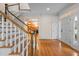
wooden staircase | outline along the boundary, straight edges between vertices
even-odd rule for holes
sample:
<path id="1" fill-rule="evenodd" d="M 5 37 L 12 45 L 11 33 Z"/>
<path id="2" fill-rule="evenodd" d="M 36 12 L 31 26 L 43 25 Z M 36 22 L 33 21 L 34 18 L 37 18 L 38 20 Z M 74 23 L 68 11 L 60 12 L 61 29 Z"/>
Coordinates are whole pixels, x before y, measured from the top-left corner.
<path id="1" fill-rule="evenodd" d="M 11 19 L 11 18 L 7 16 L 7 15 L 0 11 L 0 55 L 3 56 L 15 56 L 13 55 L 18 56 L 28 56 L 29 52 L 28 48 L 29 50 L 29 45 L 32 49 L 33 47 L 32 48 L 33 42 L 31 44 L 31 40 L 33 40 L 33 38 L 29 38 L 32 36 L 30 35 L 34 35 L 30 32 L 28 32 L 22 27 L 18 24 L 12 20 Z M 6 18 L 6 19 L 5 20 L 5 18 Z M 32 50 L 32 52 L 33 52 L 33 51 Z M 31 53 L 31 55 L 32 55 L 32 54 Z"/>
<path id="2" fill-rule="evenodd" d="M 33 52 L 34 54 L 33 49 L 34 51 L 36 46 L 35 43 L 37 42 L 33 42 L 37 39 L 36 36 L 37 33 L 36 32 L 37 29 L 31 21 L 31 23 L 29 22 L 26 24 L 20 19 L 8 10 L 8 6 L 10 5 L 5 4 L 5 10 L 6 8 L 5 13 L 1 11 L 0 12 L 0 56 L 33 56 Z M 14 5 L 16 5 L 15 3 Z"/>

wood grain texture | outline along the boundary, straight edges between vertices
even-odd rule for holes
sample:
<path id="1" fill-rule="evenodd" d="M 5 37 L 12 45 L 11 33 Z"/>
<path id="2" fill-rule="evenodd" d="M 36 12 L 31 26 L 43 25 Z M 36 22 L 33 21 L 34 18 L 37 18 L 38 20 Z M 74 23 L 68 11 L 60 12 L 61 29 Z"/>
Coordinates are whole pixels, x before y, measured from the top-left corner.
<path id="1" fill-rule="evenodd" d="M 73 49 L 66 44 L 65 44 L 62 42 L 61 41 L 52 39 L 51 41 L 51 39 L 47 40 L 43 39 L 45 40 L 40 39 L 38 43 L 39 43 L 37 49 L 35 53 L 36 53 L 35 56 L 78 56 L 79 54 L 79 52 Z"/>

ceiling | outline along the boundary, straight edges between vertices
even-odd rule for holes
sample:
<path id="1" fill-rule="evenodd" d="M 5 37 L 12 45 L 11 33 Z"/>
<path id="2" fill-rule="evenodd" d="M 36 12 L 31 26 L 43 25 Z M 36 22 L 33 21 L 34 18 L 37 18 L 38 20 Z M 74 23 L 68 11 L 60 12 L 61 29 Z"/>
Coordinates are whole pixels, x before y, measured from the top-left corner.
<path id="1" fill-rule="evenodd" d="M 62 11 L 67 9 L 67 8 L 71 7 L 71 5 L 75 4 L 73 3 L 28 3 L 31 10 L 29 11 L 30 10 L 24 11 L 20 11 L 18 12 L 18 5 L 10 7 L 8 8 L 11 10 L 12 12 L 12 10 L 17 12 L 16 14 L 20 13 L 22 16 L 27 16 L 28 17 L 35 16 L 36 17 L 42 15 L 47 15 L 45 14 L 52 15 L 57 15 L 62 12 Z M 46 8 L 50 8 L 49 12 L 48 10 L 47 12 Z M 26 7 L 25 6 L 25 8 L 26 8 Z"/>
<path id="2" fill-rule="evenodd" d="M 36 15 L 47 14 L 51 14 L 56 15 L 60 12 L 61 12 L 72 5 L 74 4 L 70 3 L 29 3 L 29 5 L 31 9 L 31 10 L 30 14 L 33 15 L 31 14 Z M 50 8 L 49 12 L 48 10 L 47 12 L 46 8 Z"/>

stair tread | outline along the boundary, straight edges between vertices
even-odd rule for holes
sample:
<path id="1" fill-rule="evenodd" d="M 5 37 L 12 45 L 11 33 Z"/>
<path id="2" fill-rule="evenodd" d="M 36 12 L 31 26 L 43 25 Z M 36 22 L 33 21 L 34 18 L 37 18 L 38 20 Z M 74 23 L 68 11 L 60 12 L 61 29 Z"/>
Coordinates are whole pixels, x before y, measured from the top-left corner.
<path id="1" fill-rule="evenodd" d="M 4 41 L 7 39 L 3 39 L 3 40 L 0 38 L 0 41 Z"/>
<path id="2" fill-rule="evenodd" d="M 10 55 L 20 55 L 21 52 L 12 52 L 10 53 L 8 54 Z"/>
<path id="3" fill-rule="evenodd" d="M 16 52 L 12 51 L 9 55 L 20 55 L 22 51 L 18 52 L 18 48 L 16 48 Z"/>
<path id="4" fill-rule="evenodd" d="M 4 46 L 6 45 L 0 47 L 1 48 L 10 48 L 14 46 L 14 42 L 11 47 L 9 43 L 8 46 Z"/>

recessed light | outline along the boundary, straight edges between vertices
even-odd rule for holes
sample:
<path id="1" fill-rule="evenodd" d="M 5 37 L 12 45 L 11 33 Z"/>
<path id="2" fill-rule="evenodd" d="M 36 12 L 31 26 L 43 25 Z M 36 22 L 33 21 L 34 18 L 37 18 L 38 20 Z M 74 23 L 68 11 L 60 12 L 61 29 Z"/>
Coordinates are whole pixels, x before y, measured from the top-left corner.
<path id="1" fill-rule="evenodd" d="M 75 17 L 75 21 L 79 20 L 78 19 L 76 15 Z"/>
<path id="2" fill-rule="evenodd" d="M 51 8 L 46 8 L 47 11 L 51 10 L 49 9 Z"/>

